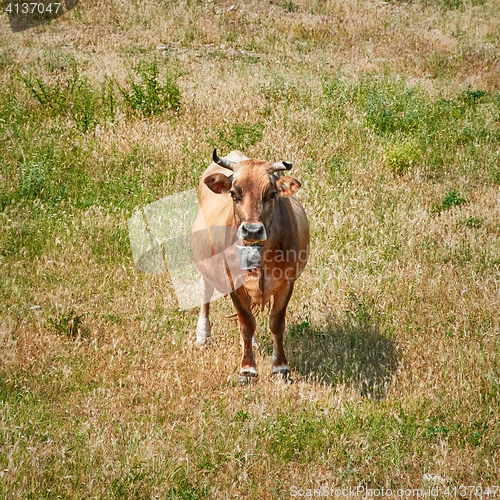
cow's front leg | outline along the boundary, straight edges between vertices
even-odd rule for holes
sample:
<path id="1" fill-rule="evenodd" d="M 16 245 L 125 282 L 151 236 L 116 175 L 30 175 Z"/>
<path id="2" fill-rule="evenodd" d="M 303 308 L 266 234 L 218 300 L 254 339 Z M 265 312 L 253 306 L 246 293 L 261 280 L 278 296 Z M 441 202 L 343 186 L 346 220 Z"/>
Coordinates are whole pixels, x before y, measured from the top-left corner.
<path id="1" fill-rule="evenodd" d="M 241 368 L 239 376 L 239 381 L 244 385 L 256 379 L 257 375 L 255 359 L 252 342 L 256 327 L 256 322 L 251 310 L 251 301 L 244 288 L 243 286 L 230 294 L 237 312 L 242 339 L 243 349 L 243 355 L 241 363 Z"/>
<path id="2" fill-rule="evenodd" d="M 196 345 L 202 346 L 210 343 L 211 331 L 211 327 L 209 317 L 210 301 L 214 291 L 214 287 L 209 284 L 204 278 L 201 278 L 201 285 L 202 301 L 196 331 Z"/>
<path id="3" fill-rule="evenodd" d="M 275 296 L 269 322 L 269 326 L 273 336 L 272 374 L 281 374 L 285 380 L 291 381 L 289 369 L 283 347 L 283 337 L 285 330 L 286 323 L 285 319 L 287 306 L 293 291 L 293 281 L 287 281 L 281 291 Z"/>

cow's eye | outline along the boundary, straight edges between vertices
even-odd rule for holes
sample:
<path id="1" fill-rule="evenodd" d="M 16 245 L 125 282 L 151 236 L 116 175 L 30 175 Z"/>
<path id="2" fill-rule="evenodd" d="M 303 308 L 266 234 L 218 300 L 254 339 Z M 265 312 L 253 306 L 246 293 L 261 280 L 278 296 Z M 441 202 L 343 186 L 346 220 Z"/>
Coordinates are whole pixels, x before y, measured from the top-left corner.
<path id="1" fill-rule="evenodd" d="M 234 190 L 230 190 L 229 192 L 231 196 L 234 201 L 238 201 L 239 199 L 239 198 L 235 192 Z"/>
<path id="2" fill-rule="evenodd" d="M 265 201 L 267 201 L 275 199 L 277 197 L 277 193 L 278 192 L 274 191 L 273 192 L 266 196 Z"/>

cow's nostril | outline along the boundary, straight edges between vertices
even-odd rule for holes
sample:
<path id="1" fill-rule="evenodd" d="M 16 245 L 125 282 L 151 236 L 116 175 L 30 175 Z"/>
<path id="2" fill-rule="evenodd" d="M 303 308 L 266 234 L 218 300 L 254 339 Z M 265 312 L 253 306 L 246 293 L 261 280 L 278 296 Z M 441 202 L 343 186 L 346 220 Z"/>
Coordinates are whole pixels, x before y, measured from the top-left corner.
<path id="1" fill-rule="evenodd" d="M 242 224 L 240 230 L 240 239 L 245 240 L 262 241 L 267 239 L 265 228 L 263 224 L 258 224 L 252 223 L 254 224 Z"/>

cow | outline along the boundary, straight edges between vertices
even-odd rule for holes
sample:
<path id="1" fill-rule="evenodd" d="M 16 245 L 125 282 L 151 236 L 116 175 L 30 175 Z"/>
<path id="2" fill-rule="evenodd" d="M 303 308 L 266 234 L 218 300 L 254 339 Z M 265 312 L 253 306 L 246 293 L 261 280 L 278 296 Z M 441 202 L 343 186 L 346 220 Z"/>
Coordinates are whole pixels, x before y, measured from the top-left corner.
<path id="1" fill-rule="evenodd" d="M 196 330 L 196 341 L 198 345 L 209 344 L 211 332 L 209 317 L 209 304 L 215 289 L 224 294 L 230 293 L 237 314 L 243 347 L 239 380 L 243 385 L 256 379 L 257 373 L 253 348 L 256 323 L 253 312 L 257 306 L 262 312 L 267 304 L 270 308 L 269 327 L 273 336 L 272 374 L 280 374 L 286 380 L 291 381 L 289 368 L 283 347 L 286 309 L 292 294 L 295 282 L 306 266 L 309 253 L 309 225 L 304 209 L 294 195 L 302 185 L 298 180 L 283 173 L 293 168 L 289 162 L 270 162 L 248 158 L 238 151 L 233 151 L 222 159 L 213 149 L 213 161 L 202 175 L 199 184 L 199 208 L 192 235 L 206 235 L 191 238 L 191 245 L 196 264 L 202 275 L 202 302 Z M 213 258 L 219 257 L 218 266 L 207 257 L 207 245 Z"/>

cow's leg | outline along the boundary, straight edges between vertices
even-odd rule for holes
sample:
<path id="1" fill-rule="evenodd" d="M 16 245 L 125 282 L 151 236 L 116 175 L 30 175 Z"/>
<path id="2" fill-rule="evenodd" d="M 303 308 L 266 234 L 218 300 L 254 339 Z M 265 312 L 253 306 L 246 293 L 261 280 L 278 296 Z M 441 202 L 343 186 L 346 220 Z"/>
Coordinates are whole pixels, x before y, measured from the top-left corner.
<path id="1" fill-rule="evenodd" d="M 251 302 L 250 298 L 246 293 L 244 287 L 241 287 L 231 293 L 231 297 L 238 316 L 240 331 L 242 337 L 243 349 L 243 355 L 241 363 L 241 368 L 239 376 L 239 381 L 243 384 L 247 384 L 257 377 L 256 366 L 252 343 L 256 327 L 256 322 L 251 309 Z"/>
<path id="2" fill-rule="evenodd" d="M 214 291 L 214 287 L 209 284 L 204 278 L 201 278 L 201 282 L 202 302 L 196 330 L 196 344 L 200 346 L 205 345 L 210 343 L 211 331 L 211 327 L 209 318 L 210 300 Z"/>
<path id="3" fill-rule="evenodd" d="M 279 293 L 275 295 L 272 310 L 270 315 L 269 326 L 273 336 L 272 374 L 282 374 L 283 379 L 290 380 L 290 373 L 283 347 L 283 337 L 285 330 L 285 319 L 287 306 L 293 291 L 294 282 L 288 280 Z"/>

